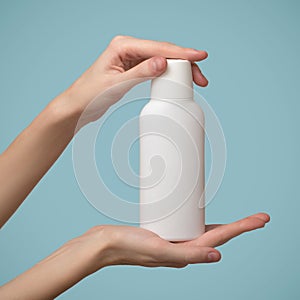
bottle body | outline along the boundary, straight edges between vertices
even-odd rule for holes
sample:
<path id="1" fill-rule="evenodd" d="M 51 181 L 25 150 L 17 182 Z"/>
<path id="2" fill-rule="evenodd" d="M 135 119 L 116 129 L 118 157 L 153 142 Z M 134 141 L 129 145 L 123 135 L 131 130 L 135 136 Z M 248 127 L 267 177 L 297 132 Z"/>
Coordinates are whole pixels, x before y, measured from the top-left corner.
<path id="1" fill-rule="evenodd" d="M 144 107 L 140 115 L 140 226 L 157 234 L 164 239 L 171 241 L 182 241 L 194 239 L 204 233 L 205 229 L 204 196 L 205 179 L 204 168 L 204 142 L 205 138 L 204 125 L 204 114 L 193 98 L 167 99 L 160 99 L 154 98 Z"/>

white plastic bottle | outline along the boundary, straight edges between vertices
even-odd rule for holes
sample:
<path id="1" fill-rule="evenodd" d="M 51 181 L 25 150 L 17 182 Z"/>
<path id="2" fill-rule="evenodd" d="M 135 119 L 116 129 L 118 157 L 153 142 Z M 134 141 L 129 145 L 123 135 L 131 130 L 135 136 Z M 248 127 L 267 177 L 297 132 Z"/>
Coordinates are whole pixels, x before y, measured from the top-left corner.
<path id="1" fill-rule="evenodd" d="M 204 194 L 205 181 L 204 172 L 204 114 L 194 100 L 193 93 L 193 85 L 191 63 L 185 60 L 168 59 L 166 72 L 151 82 L 151 99 L 143 109 L 140 115 L 140 226 L 154 232 L 164 239 L 171 241 L 183 241 L 193 239 L 201 235 L 205 231 Z"/>

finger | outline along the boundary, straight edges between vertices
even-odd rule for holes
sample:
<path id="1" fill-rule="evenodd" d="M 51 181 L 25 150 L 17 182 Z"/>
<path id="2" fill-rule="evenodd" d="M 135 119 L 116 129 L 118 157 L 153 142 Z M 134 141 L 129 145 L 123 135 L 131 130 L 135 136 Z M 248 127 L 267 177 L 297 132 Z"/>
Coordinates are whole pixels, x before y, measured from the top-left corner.
<path id="1" fill-rule="evenodd" d="M 196 63 L 192 62 L 192 67 L 193 81 L 198 85 L 204 87 L 208 85 L 208 81 L 205 76 L 204 76 Z"/>
<path id="2" fill-rule="evenodd" d="M 165 72 L 167 66 L 167 62 L 165 58 L 156 56 L 158 57 L 153 57 L 142 62 L 130 69 L 125 72 L 119 75 L 123 77 L 122 81 L 132 81 L 128 82 L 130 88 L 139 83 L 146 80 L 152 79 L 160 75 Z M 193 79 L 196 84 L 203 87 L 207 86 L 208 82 L 204 75 L 201 72 L 198 66 L 194 63 L 192 63 L 192 69 Z"/>
<path id="3" fill-rule="evenodd" d="M 270 216 L 268 214 L 264 213 L 259 213 L 255 214 L 249 217 L 255 217 L 261 219 L 267 223 L 270 221 Z"/>
<path id="4" fill-rule="evenodd" d="M 113 87 L 109 89 L 102 95 L 102 99 L 106 98 L 109 99 L 113 98 L 118 100 L 123 97 L 123 95 L 136 85 L 144 81 L 151 79 L 160 75 L 166 70 L 167 63 L 165 58 L 161 57 L 153 57 L 142 62 L 130 69 L 125 72 L 119 74 L 116 81 L 117 83 Z"/>
<path id="5" fill-rule="evenodd" d="M 270 220 L 270 216 L 268 214 L 264 213 L 259 213 L 252 215 L 246 218 L 253 217 L 255 217 L 260 219 L 266 222 L 267 224 Z M 205 226 L 205 230 L 206 232 L 214 229 L 220 226 L 225 225 L 223 224 L 210 224 Z"/>
<path id="6" fill-rule="evenodd" d="M 219 226 L 207 232 L 199 238 L 195 240 L 196 245 L 201 246 L 205 246 L 216 247 L 221 245 L 225 243 L 231 239 L 243 233 L 264 227 L 266 221 L 261 218 L 259 218 L 254 215 L 235 222 L 233 223 Z"/>
<path id="7" fill-rule="evenodd" d="M 137 82 L 141 82 L 160 75 L 166 70 L 167 66 L 167 62 L 165 58 L 161 57 L 153 57 L 151 58 L 146 60 L 142 62 L 130 69 L 125 72 L 120 74 L 119 76 L 121 76 L 123 81 L 129 80 L 136 80 Z"/>
<path id="8" fill-rule="evenodd" d="M 171 58 L 184 59 L 192 61 L 200 61 L 208 57 L 208 55 L 206 51 L 189 48 L 181 47 L 171 43 L 148 40 L 137 39 L 132 37 L 124 37 L 116 37 L 112 42 L 112 47 L 116 48 L 116 49 L 121 51 L 120 55 L 131 56 L 146 59 L 155 56 L 162 56 L 167 58 Z"/>
<path id="9" fill-rule="evenodd" d="M 212 230 L 220 226 L 225 225 L 223 224 L 208 224 L 210 225 L 206 225 L 205 228 L 205 232 Z"/>
<path id="10" fill-rule="evenodd" d="M 189 246 L 182 244 L 175 244 L 169 243 L 167 247 L 159 254 L 159 259 L 162 265 L 167 266 L 185 266 L 189 264 L 202 263 L 210 263 L 219 261 L 221 258 L 220 252 L 213 248 L 209 247 L 205 247 Z"/>

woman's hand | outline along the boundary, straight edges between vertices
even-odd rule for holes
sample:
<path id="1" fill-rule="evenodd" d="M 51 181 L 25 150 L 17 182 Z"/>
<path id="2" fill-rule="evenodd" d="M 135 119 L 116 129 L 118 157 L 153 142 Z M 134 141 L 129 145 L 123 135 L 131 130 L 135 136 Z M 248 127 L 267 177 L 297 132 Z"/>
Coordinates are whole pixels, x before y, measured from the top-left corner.
<path id="1" fill-rule="evenodd" d="M 229 224 L 220 224 L 206 225 L 206 232 L 199 237 L 193 240 L 182 242 L 170 242 L 163 239 L 153 232 L 137 227 L 109 225 L 102 225 L 94 227 L 81 236 L 67 243 L 71 246 L 80 247 L 89 254 L 94 253 L 93 259 L 95 261 L 89 265 L 93 267 L 86 270 L 86 273 L 92 273 L 101 268 L 112 265 L 138 265 L 148 267 L 158 267 L 162 266 L 169 267 L 183 267 L 189 264 L 218 262 L 221 257 L 220 253 L 215 248 L 242 234 L 243 233 L 264 227 L 270 219 L 269 215 L 264 213 L 259 213 Z"/>
<path id="2" fill-rule="evenodd" d="M 270 219 L 269 215 L 263 213 L 259 213 L 229 224 L 224 225 L 216 224 L 206 226 L 206 232 L 198 238 L 190 241 L 173 243 L 162 239 L 154 233 L 141 228 L 125 226 L 101 226 L 93 228 L 81 237 L 94 242 L 104 241 L 108 244 L 95 257 L 95 263 L 90 271 L 91 273 L 97 270 L 97 261 L 102 263 L 98 267 L 102 267 L 112 265 L 139 265 L 149 267 L 158 267 L 160 266 L 181 268 L 189 264 L 218 262 L 221 257 L 220 253 L 215 248 L 227 242 L 231 239 L 243 233 L 264 227 Z"/>
<path id="3" fill-rule="evenodd" d="M 149 267 L 167 267 L 182 268 L 189 264 L 218 262 L 221 257 L 220 252 L 214 248 L 243 233 L 264 227 L 271 217 L 264 213 L 259 213 L 230 224 L 224 225 L 206 225 L 206 232 L 198 238 L 190 241 L 174 243 L 162 239 L 157 235 L 144 229 L 135 227 L 106 225 L 94 227 L 81 236 L 70 241 L 34 267 L 0 288 L 0 297 L 4 299 L 53 299 L 85 277 L 104 267 L 115 265 L 137 265 Z"/>
<path id="4" fill-rule="evenodd" d="M 203 86 L 207 85 L 207 81 L 194 62 L 207 58 L 207 52 L 180 47 L 170 43 L 136 39 L 137 38 L 117 36 L 113 39 L 107 48 L 91 67 L 85 72 L 64 92 L 55 98 L 15 140 L 0 156 L 0 180 L 1 184 L 0 195 L 0 229 L 56 160 L 74 136 L 75 132 L 88 123 L 100 117 L 108 108 L 122 97 L 131 87 L 140 82 L 161 75 L 166 70 L 166 58 L 179 58 L 193 61 L 193 77 L 196 84 Z M 80 118 L 84 112 L 84 116 Z"/>
<path id="5" fill-rule="evenodd" d="M 192 61 L 193 78 L 195 83 L 204 87 L 209 83 L 194 61 L 201 61 L 207 57 L 207 52 L 178 46 L 171 43 L 137 39 L 132 37 L 124 36 L 117 36 L 111 42 L 107 48 L 89 68 L 63 93 L 64 97 L 60 97 L 58 105 L 62 105 L 80 116 L 85 109 L 93 100 L 98 100 L 96 105 L 93 106 L 90 120 L 85 120 L 85 122 L 91 121 L 98 118 L 113 104 L 117 101 L 131 88 L 135 85 L 143 81 L 161 75 L 166 69 L 167 65 L 166 58 L 175 58 L 184 59 Z"/>

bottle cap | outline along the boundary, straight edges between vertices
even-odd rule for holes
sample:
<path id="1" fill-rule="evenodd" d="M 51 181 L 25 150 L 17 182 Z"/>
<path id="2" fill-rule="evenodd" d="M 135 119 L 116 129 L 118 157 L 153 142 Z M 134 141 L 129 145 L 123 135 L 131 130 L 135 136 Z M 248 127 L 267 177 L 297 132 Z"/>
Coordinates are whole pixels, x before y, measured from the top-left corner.
<path id="1" fill-rule="evenodd" d="M 175 59 L 167 59 L 167 68 L 165 72 L 160 76 L 152 80 L 151 87 L 151 98 L 154 99 L 189 99 L 193 98 L 193 82 L 192 73 L 191 62 L 187 60 Z"/>

